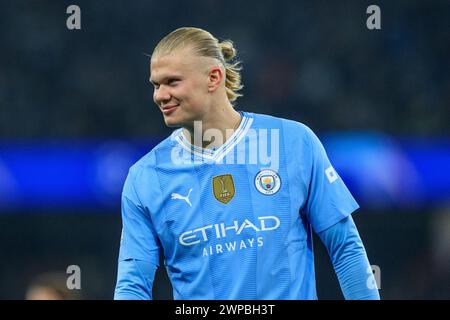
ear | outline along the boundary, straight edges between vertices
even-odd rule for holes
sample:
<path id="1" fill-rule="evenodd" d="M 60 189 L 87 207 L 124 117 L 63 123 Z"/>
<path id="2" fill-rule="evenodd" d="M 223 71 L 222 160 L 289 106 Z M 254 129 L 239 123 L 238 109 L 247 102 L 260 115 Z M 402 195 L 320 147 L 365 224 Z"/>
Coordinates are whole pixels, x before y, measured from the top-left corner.
<path id="1" fill-rule="evenodd" d="M 208 92 L 214 92 L 220 85 L 224 77 L 224 73 L 221 67 L 219 66 L 215 66 L 210 68 L 208 76 Z"/>

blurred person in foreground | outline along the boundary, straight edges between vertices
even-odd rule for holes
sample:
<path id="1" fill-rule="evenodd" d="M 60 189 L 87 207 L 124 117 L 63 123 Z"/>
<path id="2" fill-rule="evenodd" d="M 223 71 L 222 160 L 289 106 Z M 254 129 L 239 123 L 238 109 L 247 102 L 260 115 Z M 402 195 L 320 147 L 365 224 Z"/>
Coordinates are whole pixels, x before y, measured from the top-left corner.
<path id="1" fill-rule="evenodd" d="M 30 283 L 26 291 L 25 296 L 25 300 L 77 300 L 81 299 L 81 295 L 79 294 L 79 290 L 69 290 L 67 287 L 67 275 L 64 273 L 52 272 L 41 274 L 34 278 Z"/>
<path id="2" fill-rule="evenodd" d="M 154 87 L 154 101 L 162 113 L 167 126 L 179 128 L 130 168 L 122 193 L 122 234 L 114 299 L 151 299 L 155 272 L 162 252 L 175 299 L 317 299 L 314 266 L 312 231 L 316 232 L 326 246 L 346 299 L 380 299 L 377 288 L 368 284 L 374 282 L 366 252 L 351 215 L 359 207 L 342 180 L 333 168 L 320 141 L 310 128 L 300 122 L 235 110 L 235 100 L 241 95 L 238 91 L 242 88 L 239 63 L 236 59 L 236 51 L 231 41 L 220 42 L 207 31 L 196 28 L 180 28 L 165 36 L 155 48 L 150 61 L 150 80 Z"/>

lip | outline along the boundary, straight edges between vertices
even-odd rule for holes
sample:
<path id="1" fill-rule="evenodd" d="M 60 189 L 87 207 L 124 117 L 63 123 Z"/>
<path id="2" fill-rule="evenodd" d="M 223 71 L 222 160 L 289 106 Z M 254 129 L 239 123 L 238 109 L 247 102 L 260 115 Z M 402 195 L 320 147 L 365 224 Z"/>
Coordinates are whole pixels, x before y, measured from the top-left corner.
<path id="1" fill-rule="evenodd" d="M 166 106 L 162 108 L 162 111 L 164 115 L 168 115 L 172 113 L 178 106 L 179 105 L 169 105 L 171 106 Z"/>

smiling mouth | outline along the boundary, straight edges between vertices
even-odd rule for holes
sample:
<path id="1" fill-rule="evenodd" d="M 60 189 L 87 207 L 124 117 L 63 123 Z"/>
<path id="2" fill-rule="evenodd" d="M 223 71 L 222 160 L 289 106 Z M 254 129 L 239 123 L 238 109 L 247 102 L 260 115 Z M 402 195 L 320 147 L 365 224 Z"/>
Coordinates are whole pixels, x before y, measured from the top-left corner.
<path id="1" fill-rule="evenodd" d="M 173 105 L 171 106 L 167 106 L 162 108 L 162 111 L 164 115 L 168 115 L 172 113 L 178 106 L 179 105 Z"/>

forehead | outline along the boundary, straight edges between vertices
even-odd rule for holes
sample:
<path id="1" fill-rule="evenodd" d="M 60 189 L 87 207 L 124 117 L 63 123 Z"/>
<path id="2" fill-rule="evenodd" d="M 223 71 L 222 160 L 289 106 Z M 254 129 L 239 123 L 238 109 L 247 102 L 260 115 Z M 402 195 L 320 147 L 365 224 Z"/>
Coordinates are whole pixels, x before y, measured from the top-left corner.
<path id="1" fill-rule="evenodd" d="M 180 51 L 172 53 L 154 57 L 152 57 L 150 66 L 151 76 L 152 80 L 158 80 L 152 78 L 159 78 L 166 75 L 175 73 L 178 74 L 189 72 L 191 70 L 192 60 L 193 59 L 192 54 L 187 53 L 183 54 Z"/>
<path id="2" fill-rule="evenodd" d="M 168 77 L 193 75 L 191 74 L 202 72 L 209 67 L 211 59 L 199 56 L 193 54 L 191 50 L 185 49 L 178 50 L 171 53 L 152 57 L 150 65 L 150 80 L 154 82 L 160 82 Z"/>

